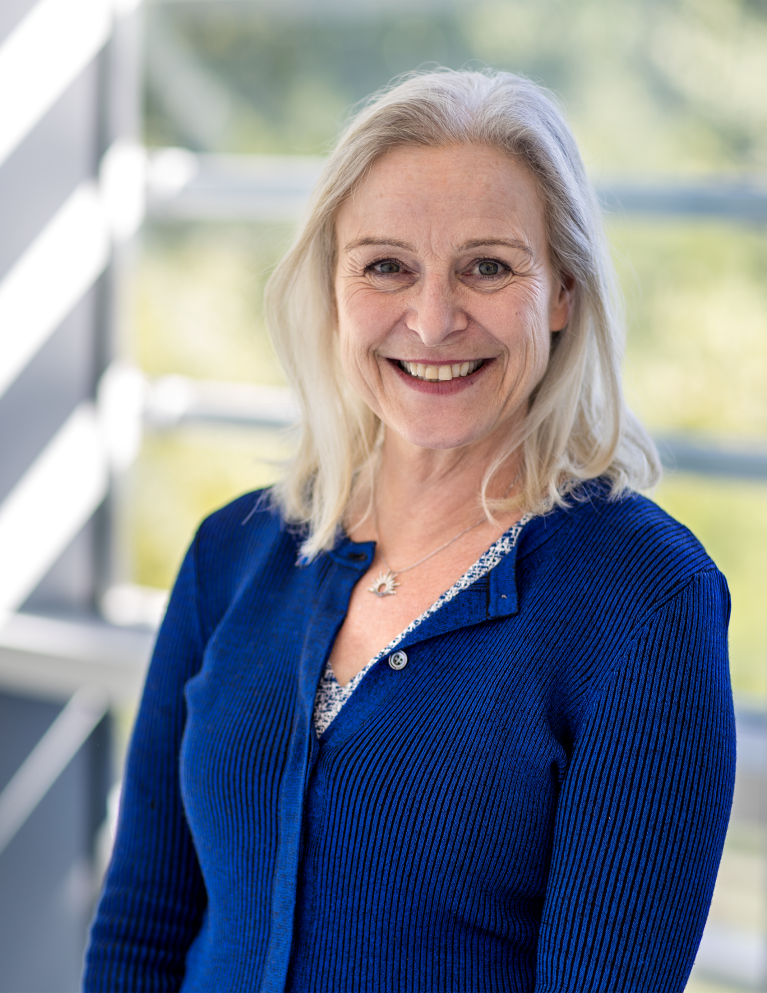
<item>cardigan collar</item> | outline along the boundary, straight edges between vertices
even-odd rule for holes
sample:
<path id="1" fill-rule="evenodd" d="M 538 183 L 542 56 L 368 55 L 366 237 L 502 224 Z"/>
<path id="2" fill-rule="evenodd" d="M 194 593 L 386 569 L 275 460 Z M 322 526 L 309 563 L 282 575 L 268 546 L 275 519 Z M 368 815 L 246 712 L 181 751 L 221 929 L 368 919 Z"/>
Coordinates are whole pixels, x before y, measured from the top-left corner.
<path id="1" fill-rule="evenodd" d="M 564 507 L 556 507 L 544 514 L 533 517 L 523 528 L 514 546 L 489 573 L 469 586 L 435 612 L 426 618 L 396 646 L 402 648 L 451 631 L 499 618 L 516 615 L 520 608 L 520 593 L 518 585 L 518 564 L 557 533 L 561 527 L 571 523 L 580 505 L 604 494 L 608 488 L 603 480 L 593 480 L 583 485 L 579 499 Z M 347 583 L 350 578 L 353 585 L 370 567 L 375 556 L 376 542 L 354 542 L 343 532 L 334 549 L 327 553 L 334 564 L 346 571 Z"/>
<path id="2" fill-rule="evenodd" d="M 472 584 L 430 616 L 404 638 L 398 647 L 404 647 L 447 632 L 491 620 L 516 614 L 519 609 L 519 597 L 517 581 L 517 562 L 551 537 L 567 521 L 567 512 L 559 507 L 549 513 L 534 518 L 525 525 L 514 546 L 489 573 Z M 375 555 L 376 542 L 355 542 L 343 533 L 329 556 L 337 566 L 361 576 L 369 569 Z"/>

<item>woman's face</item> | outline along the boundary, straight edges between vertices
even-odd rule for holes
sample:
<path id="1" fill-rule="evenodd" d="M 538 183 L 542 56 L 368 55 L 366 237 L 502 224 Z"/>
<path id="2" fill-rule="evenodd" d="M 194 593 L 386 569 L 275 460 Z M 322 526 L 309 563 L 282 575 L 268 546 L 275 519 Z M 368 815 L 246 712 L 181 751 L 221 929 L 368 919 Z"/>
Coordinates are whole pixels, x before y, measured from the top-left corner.
<path id="1" fill-rule="evenodd" d="M 339 212 L 336 224 L 338 261 L 334 280 L 342 363 L 352 384 L 372 410 L 403 439 L 420 448 L 453 449 L 501 436 L 524 418 L 529 396 L 544 374 L 548 362 L 551 332 L 564 328 L 569 315 L 569 294 L 551 271 L 543 208 L 537 185 L 527 166 L 488 146 L 464 145 L 437 149 L 401 147 L 384 154 Z"/>

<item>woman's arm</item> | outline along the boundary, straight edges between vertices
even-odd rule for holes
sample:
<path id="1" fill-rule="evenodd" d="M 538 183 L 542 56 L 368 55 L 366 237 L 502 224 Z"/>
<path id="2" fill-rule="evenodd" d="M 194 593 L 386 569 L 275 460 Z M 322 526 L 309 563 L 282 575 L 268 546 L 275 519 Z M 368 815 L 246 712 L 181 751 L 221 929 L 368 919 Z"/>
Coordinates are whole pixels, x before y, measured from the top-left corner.
<path id="1" fill-rule="evenodd" d="M 203 647 L 197 599 L 195 544 L 187 555 L 178 578 L 157 641 L 131 743 L 124 781 L 116 844 L 90 938 L 84 980 L 85 993 L 108 991 L 178 991 L 183 979 L 186 953 L 198 929 L 206 903 L 205 889 L 182 805 L 179 784 L 179 752 L 185 721 L 184 685 L 200 668 Z"/>
<path id="2" fill-rule="evenodd" d="M 536 993 L 673 993 L 684 990 L 706 920 L 730 812 L 735 772 L 735 735 L 726 641 L 729 600 L 726 585 L 718 571 L 699 573 L 687 587 L 661 606 L 634 636 L 622 664 L 597 693 L 579 733 L 560 797 L 549 881 L 540 932 Z"/>

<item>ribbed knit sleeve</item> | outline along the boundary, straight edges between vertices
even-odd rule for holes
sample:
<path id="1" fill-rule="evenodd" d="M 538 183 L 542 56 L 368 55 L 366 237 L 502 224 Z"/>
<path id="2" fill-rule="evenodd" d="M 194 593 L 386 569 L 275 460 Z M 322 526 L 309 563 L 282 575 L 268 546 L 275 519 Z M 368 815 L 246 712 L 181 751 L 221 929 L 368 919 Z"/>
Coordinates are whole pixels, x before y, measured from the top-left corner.
<path id="1" fill-rule="evenodd" d="M 552 860 L 539 938 L 536 993 L 673 993 L 684 989 L 704 926 L 730 811 L 735 772 L 734 727 L 727 661 L 726 628 L 730 601 L 723 578 L 713 569 L 700 574 L 658 608 L 635 632 L 626 652 L 586 706 L 558 803 Z"/>
<path id="2" fill-rule="evenodd" d="M 116 845 L 87 953 L 84 986 L 86 993 L 101 991 L 159 992 L 180 989 L 184 977 L 186 952 L 198 930 L 207 899 L 192 840 L 184 814 L 180 792 L 178 756 L 185 723 L 184 685 L 200 668 L 202 649 L 198 611 L 194 545 L 186 557 L 173 592 L 151 663 L 127 761 Z"/>

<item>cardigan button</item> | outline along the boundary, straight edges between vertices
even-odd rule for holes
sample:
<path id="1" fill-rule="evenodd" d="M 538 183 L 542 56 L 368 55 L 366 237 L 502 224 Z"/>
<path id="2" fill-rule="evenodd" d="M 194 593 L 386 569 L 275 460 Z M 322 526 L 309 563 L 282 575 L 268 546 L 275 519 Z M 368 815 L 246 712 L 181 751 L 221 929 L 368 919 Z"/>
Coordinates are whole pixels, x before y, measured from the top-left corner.
<path id="1" fill-rule="evenodd" d="M 407 665 L 408 659 L 407 654 L 403 651 L 396 651 L 389 656 L 389 666 L 394 670 L 401 670 Z"/>

